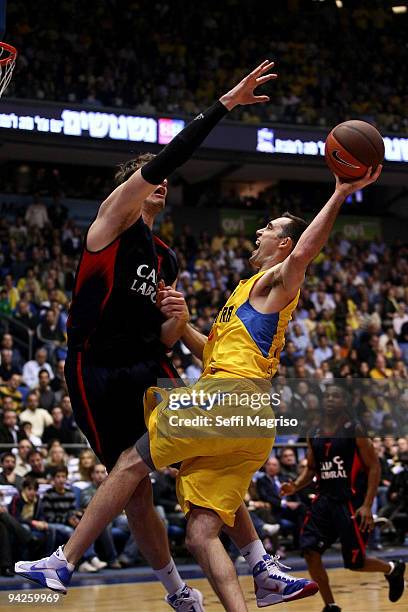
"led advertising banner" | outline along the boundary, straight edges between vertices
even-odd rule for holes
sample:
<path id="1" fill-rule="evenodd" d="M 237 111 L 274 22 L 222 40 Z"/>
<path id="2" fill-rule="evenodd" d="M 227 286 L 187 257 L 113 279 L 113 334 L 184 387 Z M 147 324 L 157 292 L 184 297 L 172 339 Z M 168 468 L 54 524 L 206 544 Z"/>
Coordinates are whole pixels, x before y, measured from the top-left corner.
<path id="1" fill-rule="evenodd" d="M 0 129 L 6 130 L 110 141 L 139 142 L 165 145 L 185 126 L 186 119 L 156 116 L 147 116 L 103 110 L 89 110 L 84 108 L 53 104 L 33 104 L 5 99 L 0 102 Z M 258 154 L 320 157 L 324 155 L 324 141 L 328 131 L 308 129 L 286 126 L 275 127 L 247 125 L 236 122 L 223 122 L 215 128 L 203 143 L 204 148 Z M 385 160 L 391 162 L 408 163 L 408 138 L 386 134 L 384 138 L 385 150 Z"/>

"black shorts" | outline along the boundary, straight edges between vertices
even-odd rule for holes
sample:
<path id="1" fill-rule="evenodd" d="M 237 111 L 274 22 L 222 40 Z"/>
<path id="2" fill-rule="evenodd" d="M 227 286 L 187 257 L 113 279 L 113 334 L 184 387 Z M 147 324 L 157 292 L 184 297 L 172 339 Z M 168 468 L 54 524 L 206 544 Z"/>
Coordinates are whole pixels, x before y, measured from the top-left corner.
<path id="1" fill-rule="evenodd" d="M 147 388 L 158 385 L 158 381 L 171 379 L 173 386 L 180 386 L 184 384 L 168 358 L 164 357 L 156 361 L 152 360 L 140 361 L 131 366 L 116 367 L 96 365 L 88 356 L 86 352 L 69 351 L 65 366 L 66 381 L 76 423 L 88 440 L 95 453 L 108 470 L 112 469 L 122 451 L 132 446 L 145 432 L 143 396 Z"/>
<path id="2" fill-rule="evenodd" d="M 305 518 L 300 537 L 300 547 L 303 552 L 307 550 L 315 550 L 321 554 L 339 538 L 341 544 L 344 567 L 351 569 L 360 569 L 364 563 L 366 546 L 369 535 L 368 531 L 363 532 L 359 530 L 358 520 L 354 518 L 355 510 L 362 504 L 362 500 L 357 501 L 336 501 L 324 496 L 318 496 L 312 505 Z"/>

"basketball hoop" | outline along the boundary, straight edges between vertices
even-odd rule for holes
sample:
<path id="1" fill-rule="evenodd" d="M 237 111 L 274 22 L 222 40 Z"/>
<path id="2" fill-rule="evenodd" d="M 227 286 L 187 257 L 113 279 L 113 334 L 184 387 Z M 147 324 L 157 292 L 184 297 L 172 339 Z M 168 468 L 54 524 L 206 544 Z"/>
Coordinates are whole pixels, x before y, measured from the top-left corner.
<path id="1" fill-rule="evenodd" d="M 0 98 L 7 87 L 11 79 L 15 65 L 16 61 L 17 54 L 17 50 L 13 46 L 3 42 L 0 42 Z"/>

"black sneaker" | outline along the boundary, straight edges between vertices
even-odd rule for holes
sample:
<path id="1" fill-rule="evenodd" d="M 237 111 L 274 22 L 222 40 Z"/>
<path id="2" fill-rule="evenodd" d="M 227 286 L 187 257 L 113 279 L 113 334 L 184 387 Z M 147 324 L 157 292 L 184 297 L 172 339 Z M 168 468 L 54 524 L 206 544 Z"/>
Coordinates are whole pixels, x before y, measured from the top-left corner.
<path id="1" fill-rule="evenodd" d="M 326 605 L 322 612 L 341 612 L 341 608 L 335 604 L 330 604 Z"/>
<path id="2" fill-rule="evenodd" d="M 404 590 L 404 574 L 406 565 L 403 561 L 399 560 L 394 561 L 395 566 L 391 574 L 385 576 L 385 577 L 389 583 L 389 600 L 392 602 L 397 602 L 403 594 Z"/>

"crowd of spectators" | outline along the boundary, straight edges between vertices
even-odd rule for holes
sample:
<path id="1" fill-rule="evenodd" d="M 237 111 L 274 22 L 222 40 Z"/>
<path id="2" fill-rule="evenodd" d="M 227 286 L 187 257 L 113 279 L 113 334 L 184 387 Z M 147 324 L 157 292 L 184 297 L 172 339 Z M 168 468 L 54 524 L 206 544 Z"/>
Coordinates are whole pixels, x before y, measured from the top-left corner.
<path id="1" fill-rule="evenodd" d="M 352 409 L 375 442 L 382 469 L 382 483 L 377 501 L 378 511 L 391 518 L 399 514 L 397 536 L 402 542 L 406 531 L 408 420 L 408 246 L 400 243 L 386 244 L 380 240 L 352 242 L 337 234 L 310 267 L 299 303 L 288 329 L 287 340 L 274 386 L 282 398 L 275 415 L 298 419 L 298 429 L 278 430 L 277 442 L 283 444 L 251 485 L 247 500 L 255 526 L 269 549 L 284 545 L 296 547 L 303 514 L 314 494 L 313 489 L 282 502 L 279 497 L 279 484 L 305 467 L 304 451 L 292 445 L 304 441 L 307 430 L 318 422 L 321 393 L 327 383 L 336 378 L 349 387 Z M 74 273 L 81 249 L 82 232 L 66 214 L 35 199 L 22 216 L 0 220 L 0 443 L 5 451 L 1 458 L 0 490 L 6 499 L 0 504 L 0 570 L 7 573 L 15 546 L 23 556 L 37 555 L 39 548 L 46 552 L 67 539 L 106 473 L 90 450 L 77 451 L 86 443 L 75 423 L 64 377 L 67 311 L 73 287 Z M 251 274 L 247 260 L 255 245 L 246 236 L 227 237 L 221 233 L 195 235 L 187 228 L 177 234 L 169 216 L 164 218 L 158 232 L 176 251 L 180 266 L 178 286 L 185 293 L 194 326 L 207 335 L 214 318 L 238 282 Z M 92 572 L 107 566 L 116 568 L 134 563 L 140 558 L 123 514 L 110 525 L 81 561 L 81 570 Z M 175 495 L 175 471 L 170 469 L 152 474 L 155 499 L 175 547 L 183 541 L 185 522 Z M 201 363 L 179 342 L 171 355 L 181 378 L 192 381 L 201 374 Z"/>
<path id="2" fill-rule="evenodd" d="M 342 9 L 338 9 L 334 1 L 317 2 L 312 0 L 274 3 L 273 11 L 268 3 L 257 3 L 256 8 L 250 0 L 229 0 L 199 4 L 181 0 L 154 2 L 128 2 L 125 6 L 119 1 L 84 3 L 59 2 L 57 11 L 50 11 L 47 2 L 29 3 L 18 0 L 8 7 L 7 40 L 20 50 L 15 77 L 8 88 L 7 95 L 22 98 L 82 103 L 93 106 L 111 106 L 148 114 L 158 112 L 193 115 L 202 110 L 265 57 L 276 58 L 280 79 L 269 88 L 272 103 L 234 111 L 234 118 L 253 123 L 264 121 L 330 126 L 349 118 L 360 118 L 375 122 L 384 131 L 408 131 L 406 114 L 407 96 L 405 84 L 407 80 L 406 45 L 406 15 L 395 15 L 386 0 L 363 0 L 357 3 L 344 0 Z M 368 49 L 376 48 L 377 61 L 373 62 Z"/>
<path id="3" fill-rule="evenodd" d="M 68 209 L 64 202 L 65 198 L 76 198 L 89 200 L 91 205 L 101 201 L 108 196 L 112 189 L 115 168 L 92 168 L 78 165 L 22 163 L 8 162 L 0 167 L 0 177 L 3 194 L 10 194 L 0 204 L 0 212 L 4 215 L 13 214 L 19 207 L 20 195 L 30 198 L 33 193 L 38 201 L 46 198 L 52 203 L 48 208 L 48 220 L 59 225 L 68 218 Z M 170 180 L 169 198 L 179 187 L 184 196 L 171 204 L 176 208 L 182 203 L 184 207 L 198 207 L 202 209 L 237 209 L 255 211 L 267 211 L 273 214 L 278 214 L 279 210 L 291 210 L 295 214 L 313 211 L 329 197 L 330 186 L 323 183 L 282 180 L 274 184 L 269 185 L 255 195 L 239 193 L 239 186 L 232 184 L 227 188 L 219 181 L 201 183 L 199 189 L 191 190 L 191 186 L 175 173 Z M 370 205 L 362 209 L 361 204 L 349 197 L 347 201 L 347 211 L 351 214 L 365 215 L 369 209 L 370 214 L 377 214 L 376 199 L 368 196 L 364 200 Z M 381 200 L 381 207 L 378 212 L 383 215 L 384 206 Z M 25 207 L 20 213 L 25 216 Z"/>

